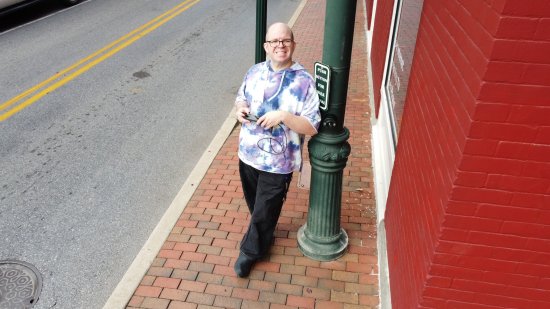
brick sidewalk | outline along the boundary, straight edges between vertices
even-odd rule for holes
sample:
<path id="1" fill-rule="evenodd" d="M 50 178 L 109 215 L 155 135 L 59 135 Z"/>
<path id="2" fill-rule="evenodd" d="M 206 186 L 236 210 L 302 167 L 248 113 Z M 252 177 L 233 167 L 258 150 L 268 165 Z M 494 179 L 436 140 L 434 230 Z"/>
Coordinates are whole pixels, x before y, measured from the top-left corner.
<path id="1" fill-rule="evenodd" d="M 159 253 L 130 300 L 127 308 L 302 308 L 375 308 L 378 304 L 378 276 L 376 242 L 376 218 L 371 161 L 370 110 L 367 96 L 366 47 L 362 1 L 358 1 L 345 125 L 351 132 L 350 142 L 352 149 L 344 174 L 341 224 L 349 236 L 348 252 L 337 261 L 321 262 L 304 257 L 297 247 L 296 232 L 307 220 L 309 191 L 297 187 L 299 175 L 295 173 L 276 231 L 276 238 L 269 257 L 256 264 L 248 278 L 239 278 L 234 274 L 233 265 L 239 253 L 238 245 L 247 227 L 249 216 L 240 185 L 238 170 L 237 146 L 239 127 L 235 128 L 219 152 Z M 322 61 L 322 48 L 325 0 L 309 0 L 293 26 L 298 43 L 294 58 L 312 72 L 314 61 Z"/>

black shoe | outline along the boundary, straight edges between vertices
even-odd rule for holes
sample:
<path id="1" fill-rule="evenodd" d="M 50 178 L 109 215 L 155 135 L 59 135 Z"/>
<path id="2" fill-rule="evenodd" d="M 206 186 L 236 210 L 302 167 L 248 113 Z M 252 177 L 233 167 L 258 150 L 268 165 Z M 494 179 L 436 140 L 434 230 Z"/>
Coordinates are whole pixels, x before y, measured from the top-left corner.
<path id="1" fill-rule="evenodd" d="M 240 254 L 234 265 L 234 269 L 237 276 L 243 278 L 248 276 L 255 262 L 255 260 L 248 257 L 242 253 L 240 253 Z"/>

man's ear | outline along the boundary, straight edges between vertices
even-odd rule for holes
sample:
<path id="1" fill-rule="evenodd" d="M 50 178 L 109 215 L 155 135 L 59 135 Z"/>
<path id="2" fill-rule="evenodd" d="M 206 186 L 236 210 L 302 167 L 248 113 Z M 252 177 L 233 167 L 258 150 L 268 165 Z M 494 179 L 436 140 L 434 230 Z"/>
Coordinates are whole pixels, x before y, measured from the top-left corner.
<path id="1" fill-rule="evenodd" d="M 266 53 L 268 53 L 269 52 L 268 47 L 268 43 L 265 43 L 264 41 L 263 46 L 263 47 Z"/>

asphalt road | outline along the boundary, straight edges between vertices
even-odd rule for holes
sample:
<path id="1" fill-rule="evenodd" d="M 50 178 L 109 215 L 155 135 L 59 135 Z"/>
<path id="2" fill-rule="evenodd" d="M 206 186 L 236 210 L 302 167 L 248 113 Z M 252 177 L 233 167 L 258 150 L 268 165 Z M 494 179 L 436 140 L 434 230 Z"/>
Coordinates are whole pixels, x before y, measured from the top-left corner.
<path id="1" fill-rule="evenodd" d="M 190 1 L 178 11 L 173 10 L 182 0 L 153 1 L 149 0 L 89 0 L 67 10 L 51 5 L 45 14 L 34 17 L 10 17 L 11 24 L 0 29 L 0 124 L 0 260 L 13 259 L 30 263 L 39 270 L 43 278 L 42 295 L 34 308 L 101 308 L 141 248 L 202 154 L 230 112 L 236 91 L 248 67 L 254 62 L 255 0 L 206 0 Z M 299 0 L 268 1 L 268 21 L 288 21 L 299 4 Z M 161 24 L 146 24 L 166 12 L 174 13 L 160 18 Z M 57 78 L 36 91 L 33 87 L 53 77 Z M 35 13 L 44 5 L 38 5 L 26 10 Z M 141 34 L 130 34 L 144 24 Z M 22 100 L 11 100 L 21 94 L 27 95 Z M 74 65 L 73 71 L 62 72 Z"/>

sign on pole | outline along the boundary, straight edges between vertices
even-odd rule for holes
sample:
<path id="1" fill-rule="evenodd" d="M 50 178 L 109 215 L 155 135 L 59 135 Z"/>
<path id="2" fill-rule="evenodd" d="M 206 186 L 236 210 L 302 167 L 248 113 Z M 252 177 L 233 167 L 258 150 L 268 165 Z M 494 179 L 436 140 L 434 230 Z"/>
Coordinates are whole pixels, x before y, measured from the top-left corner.
<path id="1" fill-rule="evenodd" d="M 323 64 L 317 61 L 314 65 L 316 90 L 317 90 L 320 102 L 320 108 L 326 111 L 328 107 L 329 94 L 330 82 L 330 69 L 328 65 Z"/>

